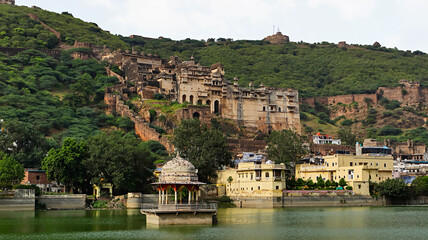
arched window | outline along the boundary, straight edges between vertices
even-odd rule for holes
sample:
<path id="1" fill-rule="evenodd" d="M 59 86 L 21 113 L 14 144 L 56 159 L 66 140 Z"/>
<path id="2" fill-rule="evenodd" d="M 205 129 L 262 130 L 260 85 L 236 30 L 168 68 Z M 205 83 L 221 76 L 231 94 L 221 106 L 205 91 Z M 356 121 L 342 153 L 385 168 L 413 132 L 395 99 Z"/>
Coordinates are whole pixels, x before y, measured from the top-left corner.
<path id="1" fill-rule="evenodd" d="M 263 107 L 263 111 L 266 111 L 266 107 L 264 105 Z"/>
<path id="2" fill-rule="evenodd" d="M 187 101 L 186 96 L 187 95 L 183 95 L 182 98 L 182 103 L 186 102 Z"/>
<path id="3" fill-rule="evenodd" d="M 190 104 L 192 104 L 193 106 L 194 102 L 193 103 L 194 98 L 193 95 L 190 95 Z"/>
<path id="4" fill-rule="evenodd" d="M 197 102 L 197 105 L 202 105 L 202 100 L 200 98 Z"/>
<path id="5" fill-rule="evenodd" d="M 269 173 L 267 171 L 265 174 L 266 179 L 267 178 L 269 178 Z"/>
<path id="6" fill-rule="evenodd" d="M 279 106 L 278 111 L 281 112 L 281 107 L 280 108 Z"/>

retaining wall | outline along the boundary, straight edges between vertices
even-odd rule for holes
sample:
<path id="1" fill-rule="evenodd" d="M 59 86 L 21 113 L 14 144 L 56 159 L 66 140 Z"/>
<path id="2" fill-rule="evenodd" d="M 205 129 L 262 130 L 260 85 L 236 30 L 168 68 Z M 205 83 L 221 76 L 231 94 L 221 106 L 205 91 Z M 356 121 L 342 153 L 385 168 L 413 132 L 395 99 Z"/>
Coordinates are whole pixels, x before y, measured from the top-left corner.
<path id="1" fill-rule="evenodd" d="M 342 206 L 384 206 L 385 202 L 381 199 L 374 199 L 369 196 L 350 195 L 340 196 L 335 196 L 321 195 L 319 196 L 298 196 L 284 197 L 262 198 L 241 198 L 234 200 L 234 204 L 238 207 L 245 208 L 270 208 L 293 207 L 319 207 Z"/>
<path id="2" fill-rule="evenodd" d="M 17 190 L 0 195 L 0 211 L 34 211 L 35 209 L 35 190 L 33 189 L 17 189 Z"/>
<path id="3" fill-rule="evenodd" d="M 72 210 L 85 209 L 85 206 L 86 194 L 74 194 L 72 195 L 45 195 L 38 197 L 38 199 L 39 203 L 44 204 L 45 204 L 47 209 L 64 210 Z"/>

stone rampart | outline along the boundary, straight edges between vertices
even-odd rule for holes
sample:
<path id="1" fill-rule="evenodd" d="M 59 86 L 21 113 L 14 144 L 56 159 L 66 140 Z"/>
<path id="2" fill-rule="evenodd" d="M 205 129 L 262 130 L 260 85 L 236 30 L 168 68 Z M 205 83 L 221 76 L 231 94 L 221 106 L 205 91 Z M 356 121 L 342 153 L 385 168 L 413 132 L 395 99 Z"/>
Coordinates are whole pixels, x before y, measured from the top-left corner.
<path id="1" fill-rule="evenodd" d="M 170 152 L 174 152 L 174 146 L 170 142 L 168 138 L 158 133 L 155 129 L 151 128 L 147 122 L 140 116 L 132 110 L 122 101 L 120 95 L 111 93 L 106 93 L 104 99 L 107 106 L 106 113 L 111 114 L 114 112 L 122 116 L 128 117 L 134 122 L 136 134 L 144 141 L 149 141 L 151 140 L 158 141 Z M 106 91 L 113 91 L 109 87 Z M 116 89 L 120 92 L 119 88 Z"/>
<path id="2" fill-rule="evenodd" d="M 347 105 L 351 104 L 355 102 L 359 104 L 358 105 L 362 106 L 367 104 L 367 99 L 371 99 L 369 101 L 373 104 L 377 104 L 378 102 L 377 98 L 378 99 L 376 94 L 354 94 L 350 95 L 342 95 L 326 97 L 320 97 L 306 98 L 302 100 L 302 104 L 303 103 L 310 105 L 311 107 L 315 107 L 315 102 L 318 102 L 324 105 L 328 105 L 330 106 L 340 104 L 347 104 Z"/>
<path id="3" fill-rule="evenodd" d="M 9 56 L 13 56 L 18 54 L 23 51 L 28 50 L 30 49 L 28 48 L 12 48 L 0 47 L 0 51 Z M 57 59 L 61 56 L 61 50 L 43 49 L 35 49 L 46 54 L 47 55 Z"/>
<path id="4" fill-rule="evenodd" d="M 61 34 L 54 29 L 43 22 L 44 21 L 39 20 L 38 16 L 34 14 L 28 14 L 29 17 L 34 20 L 40 23 L 43 27 L 51 32 L 58 38 L 59 42 L 61 42 Z"/>
<path id="5" fill-rule="evenodd" d="M 107 75 L 111 77 L 117 77 L 119 81 L 123 84 L 126 84 L 126 82 L 124 78 L 118 74 L 114 72 L 107 67 L 105 67 Z"/>
<path id="6" fill-rule="evenodd" d="M 380 87 L 377 91 L 378 94 L 390 100 L 396 100 L 400 102 L 402 106 L 427 106 L 428 96 L 428 89 L 421 88 L 417 86 L 401 86 L 399 87 Z"/>
<path id="7" fill-rule="evenodd" d="M 72 210 L 85 209 L 85 206 L 86 194 L 74 194 L 72 195 L 45 195 L 38 197 L 38 199 L 39 203 L 44 204 L 45 204 L 47 209 L 64 210 Z"/>

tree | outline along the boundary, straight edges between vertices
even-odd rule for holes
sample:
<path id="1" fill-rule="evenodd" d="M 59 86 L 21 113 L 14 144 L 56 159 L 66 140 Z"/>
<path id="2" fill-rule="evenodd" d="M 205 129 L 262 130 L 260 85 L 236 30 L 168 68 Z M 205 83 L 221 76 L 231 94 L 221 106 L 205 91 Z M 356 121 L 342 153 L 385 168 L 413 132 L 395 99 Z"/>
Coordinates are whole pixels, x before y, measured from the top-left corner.
<path id="1" fill-rule="evenodd" d="M 307 182 L 307 185 L 309 189 L 315 189 L 313 188 L 317 185 L 311 180 L 313 179 L 309 179 Z"/>
<path id="2" fill-rule="evenodd" d="M 88 157 L 88 149 L 85 142 L 79 142 L 72 138 L 66 138 L 61 149 L 52 149 L 48 152 L 48 156 L 43 159 L 42 163 L 42 167 L 46 172 L 47 176 L 49 180 L 54 180 L 65 185 L 65 187 L 70 187 L 72 191 L 73 188 L 82 184 L 86 177 L 86 170 L 82 162 Z"/>
<path id="3" fill-rule="evenodd" d="M 269 142 L 267 147 L 267 151 L 269 158 L 277 163 L 284 163 L 289 169 L 293 169 L 298 161 L 307 153 L 307 149 L 303 145 L 303 141 L 302 137 L 295 132 L 291 130 L 284 130 L 280 131 L 274 131 L 270 133 L 269 138 Z"/>
<path id="4" fill-rule="evenodd" d="M 296 182 L 296 184 L 298 187 L 302 187 L 306 185 L 306 181 L 301 178 L 298 178 Z"/>
<path id="5" fill-rule="evenodd" d="M 407 186 L 402 179 L 388 179 L 384 181 L 379 183 L 376 187 L 376 191 L 382 196 L 386 197 L 387 198 L 399 198 L 408 196 L 408 190 Z"/>
<path id="6" fill-rule="evenodd" d="M 118 117 L 116 121 L 117 127 L 122 129 L 127 132 L 134 130 L 134 122 L 128 117 Z"/>
<path id="7" fill-rule="evenodd" d="M 93 183 L 101 183 L 101 179 L 107 183 L 112 183 L 117 193 L 125 193 L 129 191 L 140 191 L 147 190 L 150 176 L 152 176 L 151 172 L 154 168 L 154 163 L 155 159 L 150 152 L 146 144 L 144 144 L 132 134 L 126 134 L 117 131 L 103 132 L 97 135 L 90 137 L 87 142 L 89 157 L 83 162 Z"/>
<path id="8" fill-rule="evenodd" d="M 320 175 L 317 180 L 317 184 L 318 188 L 322 189 L 326 186 L 325 182 L 322 177 L 321 175 Z"/>
<path id="9" fill-rule="evenodd" d="M 355 145 L 357 141 L 357 136 L 354 134 L 352 132 L 350 128 L 340 128 L 338 131 L 338 136 L 343 144 L 349 146 L 355 146 Z"/>
<path id="10" fill-rule="evenodd" d="M 20 183 L 24 177 L 24 169 L 22 165 L 12 157 L 5 154 L 6 153 L 0 152 L 0 188 L 10 188 L 12 185 Z"/>
<path id="11" fill-rule="evenodd" d="M 6 122 L 5 127 L 6 131 L 0 132 L 0 150 L 11 155 L 15 159 L 25 167 L 32 168 L 36 168 L 40 167 L 41 160 L 43 159 L 46 153 L 49 148 L 49 144 L 42 134 L 34 128 L 35 127 L 31 124 L 14 120 L 9 122 Z"/>
<path id="12" fill-rule="evenodd" d="M 333 185 L 331 181 L 330 180 L 326 180 L 325 183 L 325 187 L 328 188 L 329 188 Z"/>
<path id="13" fill-rule="evenodd" d="M 185 120 L 181 122 L 180 126 L 175 129 L 173 142 L 181 157 L 188 159 L 198 170 L 198 176 L 201 181 L 209 182 L 216 177 L 216 170 L 220 169 L 223 166 L 231 165 L 231 153 L 229 152 L 226 140 L 221 131 L 217 129 L 208 129 L 205 123 L 202 123 L 196 118 L 188 120 Z"/>
<path id="14" fill-rule="evenodd" d="M 64 97 L 63 101 L 70 106 L 74 106 L 77 107 L 89 104 L 92 101 L 95 94 L 95 90 L 94 81 L 91 76 L 90 74 L 86 73 L 80 77 L 76 83 L 71 85 L 70 88 L 71 93 L 64 96 Z"/>
<path id="15" fill-rule="evenodd" d="M 338 185 L 342 187 L 342 188 L 347 185 L 347 184 L 344 178 L 341 178 L 339 181 Z"/>
<path id="16" fill-rule="evenodd" d="M 411 186 L 412 189 L 415 195 L 418 196 L 422 195 L 424 196 L 428 196 L 428 176 L 421 176 L 423 177 L 418 177 L 412 181 Z"/>

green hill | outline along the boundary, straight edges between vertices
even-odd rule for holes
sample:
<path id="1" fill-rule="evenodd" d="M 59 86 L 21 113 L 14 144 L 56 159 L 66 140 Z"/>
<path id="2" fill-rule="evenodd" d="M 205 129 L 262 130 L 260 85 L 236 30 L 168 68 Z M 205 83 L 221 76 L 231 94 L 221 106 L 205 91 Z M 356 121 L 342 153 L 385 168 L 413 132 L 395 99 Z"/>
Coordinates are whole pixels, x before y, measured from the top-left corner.
<path id="1" fill-rule="evenodd" d="M 37 22 L 30 19 L 27 14 L 35 14 L 44 22 L 61 33 L 63 43 L 73 44 L 75 40 L 101 45 L 105 44 L 112 48 L 130 49 L 132 44 L 135 50 L 158 55 L 166 59 L 173 55 L 186 59 L 193 55 L 202 65 L 209 65 L 220 61 L 226 67 L 226 76 L 229 80 L 236 76 L 240 79 L 240 85 L 247 85 L 251 80 L 257 85 L 262 83 L 268 86 L 298 89 L 303 97 L 318 96 L 328 96 L 346 94 L 371 93 L 381 86 L 397 86 L 399 80 L 404 79 L 421 82 L 422 86 L 428 86 L 428 55 L 420 51 L 410 52 L 371 46 L 353 46 L 349 48 L 340 48 L 333 44 L 325 42 L 316 44 L 302 43 L 289 43 L 282 45 L 272 45 L 262 41 L 234 40 L 221 38 L 204 41 L 188 39 L 177 41 L 169 39 L 156 39 L 148 41 L 113 35 L 101 29 L 94 23 L 88 23 L 76 18 L 66 12 L 59 14 L 40 9 L 16 6 L 0 5 L 0 46 L 8 47 L 53 48 L 57 43 L 54 35 L 46 30 Z"/>
<path id="2" fill-rule="evenodd" d="M 7 47 L 42 48 L 54 48 L 58 42 L 55 35 L 44 29 L 40 23 L 29 18 L 28 14 L 34 14 L 42 21 L 57 31 L 61 33 L 61 40 L 66 43 L 71 45 L 76 40 L 82 42 L 87 42 L 99 45 L 106 45 L 115 49 L 120 48 L 125 49 L 130 47 L 117 36 L 113 35 L 108 32 L 101 29 L 94 23 L 85 22 L 77 18 L 66 12 L 60 14 L 43 10 L 42 9 L 0 4 L 0 46 Z"/>
<path id="3" fill-rule="evenodd" d="M 296 43 L 288 43 L 284 45 L 273 45 L 260 41 L 228 41 L 206 42 L 193 40 L 173 41 L 165 39 L 141 43 L 136 49 L 149 53 L 157 54 L 165 58 L 171 55 L 177 55 L 185 59 L 192 55 L 204 65 L 220 62 L 225 66 L 227 79 L 231 79 L 236 75 L 240 80 L 240 84 L 247 85 L 251 80 L 256 84 L 263 84 L 268 86 L 298 89 L 302 96 L 327 96 L 347 94 L 372 93 L 380 86 L 397 86 L 399 80 L 404 79 L 415 81 L 420 81 L 423 86 L 428 86 L 428 56 L 420 51 L 409 52 L 370 46 L 359 46 L 354 49 L 340 48 L 333 44 L 326 43 L 318 44 Z"/>

